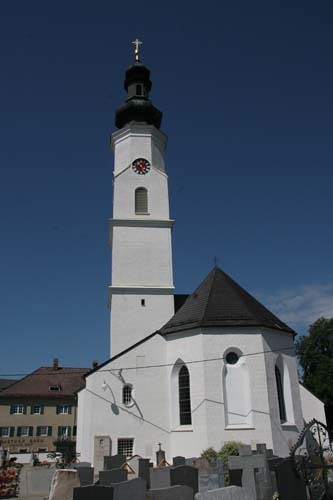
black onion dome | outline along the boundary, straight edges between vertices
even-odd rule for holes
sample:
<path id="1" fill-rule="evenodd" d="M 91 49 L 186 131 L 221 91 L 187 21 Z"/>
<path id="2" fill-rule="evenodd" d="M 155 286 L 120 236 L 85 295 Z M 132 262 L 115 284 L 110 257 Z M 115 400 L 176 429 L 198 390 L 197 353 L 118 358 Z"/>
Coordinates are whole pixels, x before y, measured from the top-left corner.
<path id="1" fill-rule="evenodd" d="M 151 91 L 152 83 L 150 79 L 150 70 L 146 66 L 139 62 L 137 62 L 127 68 L 125 75 L 124 87 L 127 92 L 130 84 L 134 83 L 141 82 L 147 85 L 148 91 Z"/>
<path id="2" fill-rule="evenodd" d="M 145 123 L 152 125 L 159 129 L 161 125 L 162 117 L 162 112 L 155 107 L 149 99 L 149 95 L 152 85 L 150 78 L 150 72 L 148 68 L 138 61 L 126 69 L 124 87 L 128 94 L 128 97 L 125 103 L 117 109 L 115 117 L 115 126 L 120 129 L 130 122 L 133 121 Z"/>

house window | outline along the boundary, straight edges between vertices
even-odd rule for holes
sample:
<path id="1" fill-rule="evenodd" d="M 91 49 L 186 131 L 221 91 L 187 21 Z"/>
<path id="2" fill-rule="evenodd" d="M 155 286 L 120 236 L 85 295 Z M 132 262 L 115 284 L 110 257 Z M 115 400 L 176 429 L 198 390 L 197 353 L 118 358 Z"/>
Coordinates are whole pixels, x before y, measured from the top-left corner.
<path id="1" fill-rule="evenodd" d="M 141 306 L 145 307 L 145 299 L 141 299 Z"/>
<path id="2" fill-rule="evenodd" d="M 58 437 L 61 438 L 69 438 L 71 435 L 71 427 L 69 426 L 59 426 L 58 429 Z"/>
<path id="3" fill-rule="evenodd" d="M 190 379 L 189 372 L 186 366 L 184 364 L 179 372 L 178 378 L 179 392 L 179 407 L 180 421 L 180 425 L 189 425 L 192 423 L 191 416 L 191 410 L 190 387 Z"/>
<path id="4" fill-rule="evenodd" d="M 48 435 L 48 431 L 47 426 L 40 426 L 39 429 L 39 435 L 42 436 L 46 436 Z"/>
<path id="5" fill-rule="evenodd" d="M 61 391 L 61 386 L 59 385 L 51 385 L 53 386 L 49 386 L 49 390 L 52 392 L 56 392 Z"/>
<path id="6" fill-rule="evenodd" d="M 19 453 L 28 453 L 30 452 L 29 448 L 19 448 Z"/>
<path id="7" fill-rule="evenodd" d="M 127 458 L 129 458 L 133 456 L 134 438 L 126 439 L 120 438 L 122 439 L 118 439 L 118 454 L 123 455 Z"/>
<path id="8" fill-rule="evenodd" d="M 23 426 L 21 427 L 21 431 L 20 435 L 23 437 L 25 437 L 29 436 L 29 427 L 27 426 Z"/>
<path id="9" fill-rule="evenodd" d="M 135 214 L 147 214 L 148 212 L 148 194 L 147 189 L 143 188 L 144 187 L 140 187 L 135 190 Z"/>
<path id="10" fill-rule="evenodd" d="M 71 405 L 58 405 L 57 408 L 56 413 L 59 414 L 71 414 Z"/>
<path id="11" fill-rule="evenodd" d="M 10 428 L 8 427 L 3 427 L 0 429 L 0 433 L 1 437 L 9 437 L 10 435 Z"/>
<path id="12" fill-rule="evenodd" d="M 38 453 L 46 453 L 48 450 L 48 448 L 38 448 Z"/>
<path id="13" fill-rule="evenodd" d="M 41 405 L 34 405 L 32 409 L 33 410 L 32 413 L 36 415 L 38 415 L 42 414 L 42 409 Z"/>
<path id="14" fill-rule="evenodd" d="M 133 402 L 132 395 L 132 387 L 130 384 L 126 384 L 123 388 L 123 395 L 122 400 L 123 398 L 123 404 L 126 406 L 131 406 Z"/>
<path id="15" fill-rule="evenodd" d="M 13 404 L 11 408 L 11 413 L 15 415 L 21 414 L 25 414 L 25 405 L 21 404 Z"/>
<path id="16" fill-rule="evenodd" d="M 282 381 L 281 373 L 278 367 L 279 366 L 275 366 L 275 374 L 277 390 L 279 409 L 280 420 L 282 424 L 283 423 L 286 422 L 286 413 L 284 397 Z"/>

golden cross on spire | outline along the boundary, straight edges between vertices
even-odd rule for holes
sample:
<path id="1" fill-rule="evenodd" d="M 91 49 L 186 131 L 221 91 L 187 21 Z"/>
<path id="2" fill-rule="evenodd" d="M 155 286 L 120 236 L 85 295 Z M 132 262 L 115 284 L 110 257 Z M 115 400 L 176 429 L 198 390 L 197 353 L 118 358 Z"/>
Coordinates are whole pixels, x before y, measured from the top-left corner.
<path id="1" fill-rule="evenodd" d="M 135 45 L 135 52 L 134 50 L 135 56 L 135 61 L 139 61 L 139 55 L 140 45 L 143 45 L 141 44 L 144 43 L 137 38 L 131 43 Z"/>

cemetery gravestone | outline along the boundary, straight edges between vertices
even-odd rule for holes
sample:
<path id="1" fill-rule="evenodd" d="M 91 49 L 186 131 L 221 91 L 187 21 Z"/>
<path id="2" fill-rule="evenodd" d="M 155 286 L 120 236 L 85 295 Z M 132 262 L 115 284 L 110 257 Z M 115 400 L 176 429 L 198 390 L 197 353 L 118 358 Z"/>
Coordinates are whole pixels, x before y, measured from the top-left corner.
<path id="1" fill-rule="evenodd" d="M 81 466 L 75 466 L 75 468 L 78 472 L 81 486 L 84 486 L 93 484 L 94 480 L 94 469 L 93 467 Z"/>
<path id="2" fill-rule="evenodd" d="M 93 461 L 95 470 L 97 473 L 101 470 L 103 470 L 104 462 L 104 456 L 111 456 L 111 440 L 109 436 L 94 436 L 94 459 Z"/>
<path id="3" fill-rule="evenodd" d="M 192 488 L 185 485 L 178 485 L 165 488 L 147 491 L 147 500 L 193 500 L 194 496 Z"/>
<path id="4" fill-rule="evenodd" d="M 73 492 L 74 488 L 79 487 L 80 483 L 78 472 L 77 470 L 69 469 L 60 469 L 56 470 L 52 479 L 50 491 L 49 496 L 49 500 L 72 500 L 73 496 Z"/>
<path id="5" fill-rule="evenodd" d="M 157 489 L 169 487 L 171 485 L 170 474 L 170 468 L 166 467 L 162 468 L 156 468 L 150 469 L 150 488 L 153 489 Z"/>
<path id="6" fill-rule="evenodd" d="M 242 487 L 248 491 L 249 497 L 250 500 L 256 500 L 257 497 L 256 492 L 255 474 L 255 469 L 263 469 L 265 464 L 265 457 L 262 455 L 253 455 L 251 450 L 251 446 L 247 445 L 242 445 L 239 449 L 239 456 L 228 456 L 228 462 L 229 470 L 242 470 Z M 232 480 L 232 474 L 229 479 Z"/>
<path id="7" fill-rule="evenodd" d="M 146 488 L 145 481 L 138 478 L 130 481 L 114 484 L 110 486 L 102 486 L 98 485 L 81 487 L 82 488 L 75 488 L 74 493 L 73 500 L 141 500 L 145 500 L 146 492 Z"/>
<path id="8" fill-rule="evenodd" d="M 277 486 L 280 500 L 307 500 L 307 496 L 306 487 L 302 479 L 297 476 L 295 472 L 293 466 L 293 460 L 289 457 L 277 464 L 274 468 L 276 474 Z"/>
<path id="9" fill-rule="evenodd" d="M 178 485 L 185 485 L 191 487 L 193 490 L 194 494 L 198 492 L 198 469 L 191 466 L 185 465 L 181 466 L 170 468 L 170 478 L 171 486 Z"/>
<path id="10" fill-rule="evenodd" d="M 185 465 L 185 457 L 179 456 L 175 456 L 177 457 L 173 457 L 173 466 Z"/>
<path id="11" fill-rule="evenodd" d="M 99 484 L 102 486 L 106 486 L 110 485 L 114 483 L 118 483 L 122 482 L 127 481 L 128 477 L 127 476 L 127 471 L 123 469 L 111 469 L 113 470 L 100 471 L 99 476 Z"/>
<path id="12" fill-rule="evenodd" d="M 203 492 L 205 493 L 197 493 L 195 496 L 195 500 L 249 500 L 250 497 L 248 496 L 246 491 L 244 488 L 236 486 L 231 486 L 227 487 L 214 490 Z"/>
<path id="13" fill-rule="evenodd" d="M 276 489 L 276 484 L 274 480 L 274 474 L 270 471 L 269 466 L 268 460 L 273 457 L 273 452 L 271 449 L 267 449 L 265 444 L 257 444 L 256 449 L 259 454 L 263 455 L 264 459 L 264 464 L 263 469 L 256 472 L 255 477 L 257 496 L 257 500 L 271 500 Z"/>
<path id="14" fill-rule="evenodd" d="M 104 459 L 104 470 L 108 470 L 117 469 L 121 468 L 126 462 L 126 457 L 123 455 L 116 454 L 118 455 L 109 456 L 105 456 Z"/>
<path id="15" fill-rule="evenodd" d="M 147 488 L 149 489 L 150 487 L 150 463 L 149 459 L 145 459 L 141 458 L 138 461 L 138 471 L 137 473 L 139 478 L 145 480 Z"/>
<path id="16" fill-rule="evenodd" d="M 161 443 L 159 443 L 159 449 L 156 453 L 156 464 L 157 466 L 162 465 L 164 465 L 165 459 L 165 451 L 161 449 Z"/>

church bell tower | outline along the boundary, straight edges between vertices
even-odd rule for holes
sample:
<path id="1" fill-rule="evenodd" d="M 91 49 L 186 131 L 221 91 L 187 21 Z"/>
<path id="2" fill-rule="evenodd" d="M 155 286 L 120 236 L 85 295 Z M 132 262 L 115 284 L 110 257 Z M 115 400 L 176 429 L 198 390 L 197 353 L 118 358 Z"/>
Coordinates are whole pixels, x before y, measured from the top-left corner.
<path id="1" fill-rule="evenodd" d="M 126 71 L 124 85 L 128 97 L 124 104 L 116 111 L 115 124 L 118 130 L 112 134 L 111 143 L 114 154 L 113 199 L 113 217 L 110 221 L 110 242 L 112 250 L 112 279 L 110 288 L 111 326 L 111 355 L 113 356 L 126 349 L 158 329 L 170 319 L 174 312 L 171 229 L 173 223 L 169 215 L 168 180 L 165 168 L 164 154 L 168 137 L 160 131 L 162 114 L 148 98 L 152 86 L 149 69 L 139 61 L 139 47 L 140 41 L 136 40 L 135 61 Z"/>

